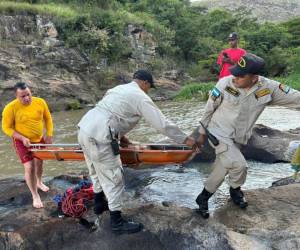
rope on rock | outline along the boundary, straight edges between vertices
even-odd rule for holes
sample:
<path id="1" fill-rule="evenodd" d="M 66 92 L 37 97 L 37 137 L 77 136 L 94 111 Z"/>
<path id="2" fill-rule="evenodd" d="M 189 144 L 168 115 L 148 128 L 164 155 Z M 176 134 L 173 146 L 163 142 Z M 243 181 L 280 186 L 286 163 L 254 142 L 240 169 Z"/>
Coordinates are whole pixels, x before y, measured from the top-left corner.
<path id="1" fill-rule="evenodd" d="M 94 197 L 93 186 L 91 182 L 86 180 L 82 180 L 79 184 L 72 188 L 68 188 L 62 196 L 60 195 L 56 195 L 53 200 L 56 202 L 61 209 L 64 214 L 71 217 L 76 218 L 81 218 L 87 210 L 87 206 L 89 201 L 93 200 Z"/>

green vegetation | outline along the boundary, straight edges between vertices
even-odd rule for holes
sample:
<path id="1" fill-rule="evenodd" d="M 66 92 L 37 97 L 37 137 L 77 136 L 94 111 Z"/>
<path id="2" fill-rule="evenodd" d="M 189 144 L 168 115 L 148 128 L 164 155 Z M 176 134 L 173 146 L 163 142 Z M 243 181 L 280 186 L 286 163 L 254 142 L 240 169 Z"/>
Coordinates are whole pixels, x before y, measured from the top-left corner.
<path id="1" fill-rule="evenodd" d="M 77 110 L 82 108 L 81 104 L 80 104 L 79 100 L 75 99 L 74 100 L 69 103 L 68 102 L 67 109 L 70 110 Z"/>
<path id="2" fill-rule="evenodd" d="M 186 100 L 194 98 L 199 100 L 204 101 L 208 99 L 208 95 L 210 90 L 214 87 L 215 83 L 192 83 L 185 85 L 177 95 L 176 94 L 175 100 Z"/>
<path id="3" fill-rule="evenodd" d="M 178 101 L 183 101 L 192 99 L 196 99 L 200 101 L 205 101 L 208 99 L 209 91 L 212 90 L 215 85 L 215 82 L 210 82 L 208 83 L 189 83 L 182 88 L 180 92 L 176 95 L 174 99 Z M 279 77 L 273 78 L 273 79 L 289 86 L 295 89 L 300 91 L 300 73 L 298 74 L 294 74 L 287 77 Z"/>
<path id="4" fill-rule="evenodd" d="M 3 13 L 8 13 L 12 14 L 23 13 L 35 14 L 50 15 L 58 17 L 69 18 L 74 18 L 79 15 L 80 12 L 78 12 L 73 9 L 69 6 L 60 4 L 58 5 L 53 3 L 51 4 L 38 4 L 34 5 L 26 2 L 20 2 L 22 3 L 10 1 L 0 1 L 0 12 Z"/>
<path id="5" fill-rule="evenodd" d="M 275 80 L 287 85 L 295 89 L 300 91 L 300 73 L 296 73 L 298 74 L 294 74 L 287 76 L 289 77 L 278 77 L 273 80 Z"/>
<path id="6" fill-rule="evenodd" d="M 269 77 L 277 77 L 298 89 L 297 80 L 300 74 L 300 18 L 279 24 L 265 23 L 259 23 L 248 14 L 242 11 L 233 14 L 223 10 L 216 10 L 209 12 L 201 7 L 191 6 L 188 0 L 28 0 L 0 1 L 0 13 L 23 13 L 48 15 L 52 16 L 61 38 L 67 46 L 77 48 L 90 57 L 92 61 L 97 62 L 102 58 L 108 58 L 108 65 L 130 65 L 128 59 L 133 52 L 126 34 L 128 25 L 133 24 L 144 28 L 151 33 L 157 44 L 157 57 L 148 63 L 147 67 L 155 71 L 160 71 L 176 67 L 194 77 L 199 77 L 205 81 L 217 81 L 218 67 L 216 63 L 217 56 L 222 49 L 228 46 L 226 39 L 230 32 L 237 31 L 240 35 L 240 46 L 266 59 L 267 65 L 265 74 Z M 196 85 L 192 88 L 198 91 Z"/>

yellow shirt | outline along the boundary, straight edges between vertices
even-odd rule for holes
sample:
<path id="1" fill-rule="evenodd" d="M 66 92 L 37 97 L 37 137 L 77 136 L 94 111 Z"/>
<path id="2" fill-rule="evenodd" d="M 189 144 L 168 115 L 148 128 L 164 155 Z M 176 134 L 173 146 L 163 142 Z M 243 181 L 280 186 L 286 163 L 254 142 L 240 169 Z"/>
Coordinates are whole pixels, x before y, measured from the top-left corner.
<path id="1" fill-rule="evenodd" d="M 11 137 L 15 131 L 22 135 L 26 137 L 32 142 L 39 142 L 43 136 L 44 124 L 47 132 L 47 136 L 53 136 L 53 124 L 51 115 L 48 107 L 44 99 L 35 97 L 32 97 L 32 103 L 29 105 L 24 105 L 17 99 L 16 99 L 5 106 L 2 115 L 2 129 L 4 133 Z"/>

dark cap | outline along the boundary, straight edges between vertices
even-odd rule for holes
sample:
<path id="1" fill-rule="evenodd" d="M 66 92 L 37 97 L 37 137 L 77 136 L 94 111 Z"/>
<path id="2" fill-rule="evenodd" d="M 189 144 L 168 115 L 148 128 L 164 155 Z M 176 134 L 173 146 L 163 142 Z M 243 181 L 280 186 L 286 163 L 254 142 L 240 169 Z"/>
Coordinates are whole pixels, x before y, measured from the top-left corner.
<path id="1" fill-rule="evenodd" d="M 232 33 L 230 33 L 228 37 L 229 42 L 231 40 L 237 40 L 238 38 L 238 33 L 234 32 Z"/>
<path id="2" fill-rule="evenodd" d="M 241 58 L 238 62 L 238 63 L 231 67 L 229 69 L 232 75 L 237 76 L 242 76 L 248 74 L 257 74 L 261 73 L 262 69 L 263 69 L 265 64 L 264 59 L 262 59 L 262 58 L 250 53 L 248 53 L 241 57 Z"/>
<path id="3" fill-rule="evenodd" d="M 152 75 L 149 71 L 145 70 L 139 70 L 135 72 L 133 76 L 133 79 L 137 79 L 147 81 L 150 83 L 151 88 L 156 88 L 154 84 L 154 81 Z"/>

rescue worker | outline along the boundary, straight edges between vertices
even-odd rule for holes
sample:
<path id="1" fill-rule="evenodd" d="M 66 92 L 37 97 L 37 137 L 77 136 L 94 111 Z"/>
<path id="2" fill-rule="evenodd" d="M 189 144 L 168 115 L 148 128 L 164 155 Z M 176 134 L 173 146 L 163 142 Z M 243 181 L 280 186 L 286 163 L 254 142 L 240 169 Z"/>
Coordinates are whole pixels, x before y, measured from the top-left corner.
<path id="1" fill-rule="evenodd" d="M 300 92 L 278 82 L 258 75 L 263 68 L 265 63 L 263 59 L 253 54 L 249 53 L 241 57 L 237 64 L 230 68 L 231 75 L 220 79 L 212 91 L 205 107 L 205 111 L 201 121 L 204 127 L 219 141 L 219 145 L 213 145 L 209 139 L 210 143 L 215 149 L 216 157 L 212 172 L 204 184 L 204 188 L 195 201 L 199 206 L 199 212 L 205 218 L 209 218 L 208 205 L 208 201 L 222 183 L 226 175 L 229 175 L 230 195 L 234 203 L 242 208 L 246 208 L 248 204 L 240 187 L 245 183 L 247 172 L 247 163 L 240 151 L 240 147 L 246 144 L 251 135 L 253 127 L 259 116 L 268 105 L 276 105 L 300 108 Z M 200 145 L 203 145 L 207 133 L 201 125 L 199 130 L 200 136 L 198 140 Z"/>
<path id="2" fill-rule="evenodd" d="M 120 233 L 134 233 L 139 231 L 143 228 L 140 223 L 128 222 L 121 216 L 122 204 L 121 199 L 124 188 L 123 171 L 122 165 L 116 142 L 120 137 L 120 143 L 124 145 L 131 144 L 125 136 L 138 122 L 142 117 L 157 130 L 163 134 L 169 137 L 178 143 L 185 143 L 189 146 L 194 146 L 195 140 L 184 133 L 175 125 L 166 119 L 162 113 L 147 94 L 150 88 L 155 87 L 152 75 L 147 70 L 137 70 L 133 76 L 133 81 L 127 84 L 120 85 L 108 90 L 102 100 L 97 103 L 96 107 L 83 116 L 78 125 L 79 129 L 78 137 L 79 143 L 82 147 L 91 178 L 93 183 L 95 195 L 95 203 L 94 212 L 98 215 L 109 209 L 110 213 L 112 231 Z"/>

